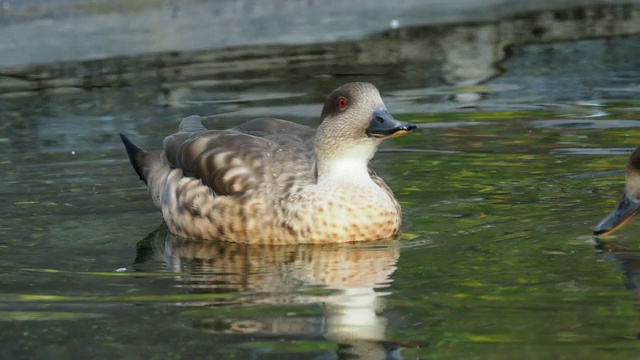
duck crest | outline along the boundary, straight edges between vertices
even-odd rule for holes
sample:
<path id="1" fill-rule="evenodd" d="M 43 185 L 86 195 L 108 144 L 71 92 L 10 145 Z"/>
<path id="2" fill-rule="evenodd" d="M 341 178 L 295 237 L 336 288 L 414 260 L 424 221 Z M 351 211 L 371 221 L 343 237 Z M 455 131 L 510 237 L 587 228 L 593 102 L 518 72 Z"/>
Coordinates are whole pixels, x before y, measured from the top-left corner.
<path id="1" fill-rule="evenodd" d="M 401 227 L 401 209 L 388 185 L 370 169 L 368 162 L 383 139 L 412 132 L 416 125 L 399 122 L 389 115 L 375 86 L 365 83 L 351 83 L 337 89 L 328 97 L 318 130 L 284 120 L 269 118 L 256 119 L 228 130 L 206 130 L 198 116 L 186 117 L 180 124 L 178 132 L 165 138 L 162 150 L 147 151 L 137 146 L 125 136 L 121 137 L 135 171 L 147 185 L 154 202 L 162 211 L 164 219 L 171 231 L 181 237 L 263 244 L 334 243 L 378 240 L 395 236 Z"/>

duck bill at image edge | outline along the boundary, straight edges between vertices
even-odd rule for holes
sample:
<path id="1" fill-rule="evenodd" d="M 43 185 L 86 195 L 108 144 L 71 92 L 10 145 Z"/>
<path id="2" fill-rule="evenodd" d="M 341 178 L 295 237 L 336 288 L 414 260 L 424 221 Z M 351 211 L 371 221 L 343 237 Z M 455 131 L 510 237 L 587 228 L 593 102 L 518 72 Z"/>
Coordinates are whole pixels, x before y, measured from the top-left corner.
<path id="1" fill-rule="evenodd" d="M 612 212 L 599 223 L 593 230 L 594 235 L 605 236 L 611 235 L 619 230 L 632 220 L 640 211 L 640 200 L 636 200 L 625 194 L 614 211 Z"/>

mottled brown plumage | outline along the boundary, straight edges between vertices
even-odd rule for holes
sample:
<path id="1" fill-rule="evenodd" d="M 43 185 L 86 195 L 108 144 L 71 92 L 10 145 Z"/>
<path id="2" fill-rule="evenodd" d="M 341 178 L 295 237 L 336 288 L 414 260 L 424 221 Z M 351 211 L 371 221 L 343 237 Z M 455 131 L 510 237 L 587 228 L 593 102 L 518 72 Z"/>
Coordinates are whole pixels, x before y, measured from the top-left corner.
<path id="1" fill-rule="evenodd" d="M 341 245 L 332 244 L 283 246 L 253 245 L 215 241 L 205 241 L 185 239 L 171 235 L 163 225 L 158 228 L 138 243 L 138 254 L 135 267 L 143 271 L 157 271 L 152 266 L 164 265 L 167 270 L 179 274 L 176 278 L 182 287 L 193 288 L 207 287 L 213 290 L 223 288 L 233 289 L 236 293 L 250 293 L 261 294 L 268 297 L 277 291 L 287 298 L 270 299 L 274 302 L 306 302 L 325 301 L 340 294 L 323 294 L 319 299 L 313 294 L 300 294 L 295 290 L 308 286 L 318 286 L 334 290 L 372 289 L 386 287 L 392 280 L 390 276 L 395 270 L 400 253 L 395 240 L 382 241 L 379 246 L 373 247 L 360 243 Z M 264 298 L 261 302 L 270 302 Z"/>
<path id="2" fill-rule="evenodd" d="M 367 165 L 382 139 L 409 133 L 415 129 L 415 125 L 398 122 L 389 115 L 376 88 L 368 83 L 349 83 L 333 91 L 325 103 L 318 130 L 283 120 L 267 118 L 256 119 L 229 130 L 206 130 L 196 115 L 186 118 L 181 122 L 178 133 L 168 136 L 163 142 L 163 150 L 146 152 L 122 136 L 132 164 L 141 178 L 147 183 L 155 204 L 162 210 L 165 221 L 172 232 L 183 237 L 265 244 L 333 243 L 377 240 L 397 235 L 401 224 L 401 209 L 391 190 Z"/>

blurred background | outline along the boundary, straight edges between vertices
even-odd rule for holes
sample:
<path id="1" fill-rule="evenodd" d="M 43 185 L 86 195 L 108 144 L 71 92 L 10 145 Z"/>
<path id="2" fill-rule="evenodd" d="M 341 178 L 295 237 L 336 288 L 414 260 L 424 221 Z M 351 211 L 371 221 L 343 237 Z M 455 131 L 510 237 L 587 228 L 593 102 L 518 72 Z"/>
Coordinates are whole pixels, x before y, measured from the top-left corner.
<path id="1" fill-rule="evenodd" d="M 338 67 L 357 63 L 367 65 L 410 62 L 424 65 L 422 71 L 430 73 L 429 80 L 456 84 L 472 84 L 488 79 L 500 73 L 499 64 L 527 45 L 574 42 L 605 38 L 626 37 L 639 33 L 638 1 L 606 0 L 572 0 L 554 1 L 498 0 L 476 1 L 405 0 L 394 2 L 356 0 L 349 2 L 335 0 L 319 1 L 310 0 L 274 1 L 232 0 L 210 1 L 197 0 L 173 1 L 151 0 L 15 0 L 2 2 L 0 9 L 0 66 L 16 77 L 38 77 L 41 86 L 61 87 L 92 86 L 86 82 L 106 82 L 105 75 L 119 76 L 122 82 L 137 75 L 127 66 L 140 61 L 154 61 L 157 67 L 175 57 L 193 57 L 199 64 L 213 58 L 230 62 L 262 57 L 271 59 L 270 69 L 300 66 L 306 62 L 328 63 L 343 55 L 347 61 L 334 61 Z M 56 84 L 54 75 L 33 74 L 35 65 L 58 63 L 51 68 L 65 72 L 66 83 Z M 520 56 L 534 64 L 544 63 L 547 52 L 528 52 Z M 581 42 L 582 52 L 599 54 L 602 42 Z M 14 84 L 14 91 L 32 89 L 36 84 Z M 73 75 L 83 79 L 85 83 L 72 82 Z M 251 65 L 237 64 L 249 71 Z M 572 69 L 573 61 L 565 65 Z"/>

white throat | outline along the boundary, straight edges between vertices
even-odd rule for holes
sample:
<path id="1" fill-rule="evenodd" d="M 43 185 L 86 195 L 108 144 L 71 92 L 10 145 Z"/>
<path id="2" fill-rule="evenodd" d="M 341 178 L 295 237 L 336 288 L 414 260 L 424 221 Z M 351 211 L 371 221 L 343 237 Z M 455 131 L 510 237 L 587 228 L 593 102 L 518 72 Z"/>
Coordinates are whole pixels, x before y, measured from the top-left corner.
<path id="1" fill-rule="evenodd" d="M 334 158 L 324 160 L 321 168 L 319 168 L 319 182 L 326 182 L 333 181 L 346 182 L 365 185 L 372 183 L 368 170 L 369 161 L 373 156 L 376 149 L 374 144 L 363 144 L 358 146 L 353 147 Z"/>

